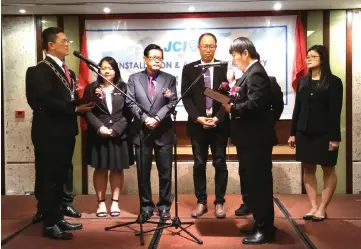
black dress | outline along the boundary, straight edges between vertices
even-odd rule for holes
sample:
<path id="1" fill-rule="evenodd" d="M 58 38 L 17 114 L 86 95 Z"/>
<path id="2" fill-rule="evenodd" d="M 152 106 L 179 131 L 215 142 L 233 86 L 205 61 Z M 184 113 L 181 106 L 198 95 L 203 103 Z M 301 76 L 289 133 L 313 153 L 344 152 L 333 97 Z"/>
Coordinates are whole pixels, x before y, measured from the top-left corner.
<path id="1" fill-rule="evenodd" d="M 107 96 L 97 102 L 91 112 L 85 114 L 85 118 L 88 124 L 87 149 L 87 153 L 88 165 L 95 168 L 112 169 L 125 169 L 129 168 L 129 146 L 127 136 L 127 129 L 129 116 L 127 114 L 127 110 L 125 107 L 125 98 L 115 89 L 111 94 L 112 110 L 110 112 L 107 106 Z M 97 133 L 101 126 L 104 126 L 115 131 L 117 135 L 114 137 L 103 137 Z M 84 97 L 91 96 L 95 93 L 95 89 L 100 86 L 98 82 L 93 82 L 87 86 L 84 93 Z M 125 83 L 119 83 L 118 86 L 126 93 L 126 87 Z"/>
<path id="2" fill-rule="evenodd" d="M 317 164 L 325 166 L 333 166 L 337 164 L 338 150 L 329 151 L 329 141 L 341 141 L 340 126 L 340 117 L 342 105 L 342 96 L 343 92 L 342 83 L 338 77 L 331 75 L 328 80 L 328 84 L 322 83 L 318 80 L 313 80 L 309 77 L 305 77 L 299 80 L 295 104 L 292 121 L 291 136 L 295 136 L 296 144 L 296 160 L 304 163 L 313 164 Z"/>

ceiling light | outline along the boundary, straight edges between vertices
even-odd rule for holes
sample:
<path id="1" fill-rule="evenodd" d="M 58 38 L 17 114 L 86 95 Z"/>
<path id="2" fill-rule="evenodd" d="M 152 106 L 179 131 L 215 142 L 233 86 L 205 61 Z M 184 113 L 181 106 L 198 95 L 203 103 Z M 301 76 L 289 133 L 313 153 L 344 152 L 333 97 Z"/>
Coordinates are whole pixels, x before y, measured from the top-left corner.
<path id="1" fill-rule="evenodd" d="M 106 7 L 103 9 L 104 13 L 110 13 L 111 9 L 110 11 L 110 8 Z"/>
<path id="2" fill-rule="evenodd" d="M 46 20 L 43 20 L 41 21 L 43 24 L 47 22 Z"/>
<path id="3" fill-rule="evenodd" d="M 274 4 L 273 9 L 276 10 L 280 10 L 282 7 L 281 3 L 278 2 Z"/>
<path id="4" fill-rule="evenodd" d="M 191 6 L 187 9 L 191 12 L 195 11 L 195 7 L 193 6 Z"/>
<path id="5" fill-rule="evenodd" d="M 20 9 L 19 12 L 23 14 L 27 12 L 26 11 L 25 9 Z"/>

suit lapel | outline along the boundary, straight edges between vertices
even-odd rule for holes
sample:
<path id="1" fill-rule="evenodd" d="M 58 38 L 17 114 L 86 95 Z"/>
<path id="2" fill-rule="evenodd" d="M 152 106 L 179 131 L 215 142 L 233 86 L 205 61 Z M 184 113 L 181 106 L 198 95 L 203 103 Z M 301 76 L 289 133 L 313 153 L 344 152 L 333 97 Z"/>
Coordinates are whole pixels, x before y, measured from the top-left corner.
<path id="1" fill-rule="evenodd" d="M 158 97 L 158 96 L 162 94 L 162 89 L 164 88 L 165 82 L 164 74 L 161 72 L 160 71 L 156 80 L 155 91 L 154 101 L 153 101 L 152 105 L 154 104 Z"/>
<path id="2" fill-rule="evenodd" d="M 46 56 L 45 60 L 46 60 L 52 64 L 54 65 L 54 66 L 64 78 L 66 81 L 67 83 L 68 81 L 64 71 L 63 70 L 53 59 L 48 56 Z"/>
<path id="3" fill-rule="evenodd" d="M 143 88 L 148 99 L 151 104 L 152 102 L 152 100 L 150 94 L 149 85 L 149 81 L 148 76 L 146 72 L 147 71 L 143 71 L 143 72 L 140 77 L 140 79 L 139 79 Z"/>
<path id="4" fill-rule="evenodd" d="M 247 77 L 248 75 L 248 71 L 249 73 L 248 69 L 245 73 L 243 73 L 242 77 L 237 80 L 235 84 L 235 86 L 240 87 L 244 84 L 243 83 Z"/>

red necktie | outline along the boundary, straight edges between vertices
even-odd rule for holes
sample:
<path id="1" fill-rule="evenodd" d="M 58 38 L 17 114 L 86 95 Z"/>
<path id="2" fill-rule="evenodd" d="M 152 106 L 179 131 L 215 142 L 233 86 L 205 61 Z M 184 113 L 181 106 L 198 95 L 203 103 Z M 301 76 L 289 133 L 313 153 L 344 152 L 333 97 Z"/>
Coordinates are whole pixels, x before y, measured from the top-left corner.
<path id="1" fill-rule="evenodd" d="M 153 77 L 151 76 L 149 76 L 149 83 L 150 95 L 153 101 L 154 98 L 155 92 L 155 87 L 153 81 Z"/>
<path id="2" fill-rule="evenodd" d="M 71 85 L 71 80 L 70 73 L 68 69 L 68 68 L 65 63 L 63 63 L 63 67 L 65 72 L 66 77 L 68 81 L 69 85 Z"/>

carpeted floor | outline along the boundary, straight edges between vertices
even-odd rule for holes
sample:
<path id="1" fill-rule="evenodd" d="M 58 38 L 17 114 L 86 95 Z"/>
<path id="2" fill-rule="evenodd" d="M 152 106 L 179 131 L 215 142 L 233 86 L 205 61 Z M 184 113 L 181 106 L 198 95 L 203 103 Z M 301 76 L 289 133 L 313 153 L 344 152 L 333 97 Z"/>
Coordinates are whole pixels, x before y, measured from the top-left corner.
<path id="1" fill-rule="evenodd" d="M 73 232 L 74 238 L 70 241 L 54 241 L 41 236 L 42 232 L 41 224 L 31 224 L 32 218 L 36 211 L 36 202 L 33 196 L 2 196 L 2 222 L 1 227 L 2 247 L 6 249 L 38 248 L 47 249 L 67 248 L 72 249 L 130 249 L 134 248 L 171 249 L 183 248 L 188 249 L 198 248 L 209 249 L 257 248 L 264 249 L 299 249 L 304 248 L 333 249 L 361 249 L 361 195 L 335 195 L 328 209 L 328 219 L 323 222 L 318 223 L 302 220 L 302 216 L 310 210 L 306 195 L 275 195 L 275 225 L 277 229 L 276 242 L 257 246 L 246 246 L 241 243 L 244 236 L 238 229 L 253 222 L 252 216 L 242 217 L 234 217 L 234 210 L 240 206 L 241 198 L 237 195 L 226 195 L 227 219 L 218 219 L 214 218 L 213 196 L 209 195 L 209 212 L 199 219 L 191 219 L 190 214 L 196 203 L 194 195 L 180 195 L 178 199 L 179 216 L 182 222 L 195 221 L 194 225 L 187 230 L 203 241 L 203 245 L 196 244 L 191 237 L 179 229 L 169 228 L 156 232 L 151 232 L 144 235 L 145 246 L 140 245 L 139 237 L 134 235 L 139 229 L 139 224 L 116 228 L 110 231 L 104 231 L 105 227 L 136 220 L 139 209 L 139 200 L 137 195 L 123 195 L 120 199 L 121 216 L 116 218 L 97 218 L 95 214 L 97 202 L 95 196 L 76 196 L 74 205 L 82 214 L 82 218 L 78 219 L 69 218 L 70 222 L 83 222 L 83 230 Z M 144 224 L 144 230 L 155 228 L 155 224 Z M 175 211 L 175 204 L 173 203 L 171 213 L 174 217 Z M 151 221 L 158 221 L 159 217 L 155 215 Z M 155 202 L 158 197 L 154 197 Z"/>

